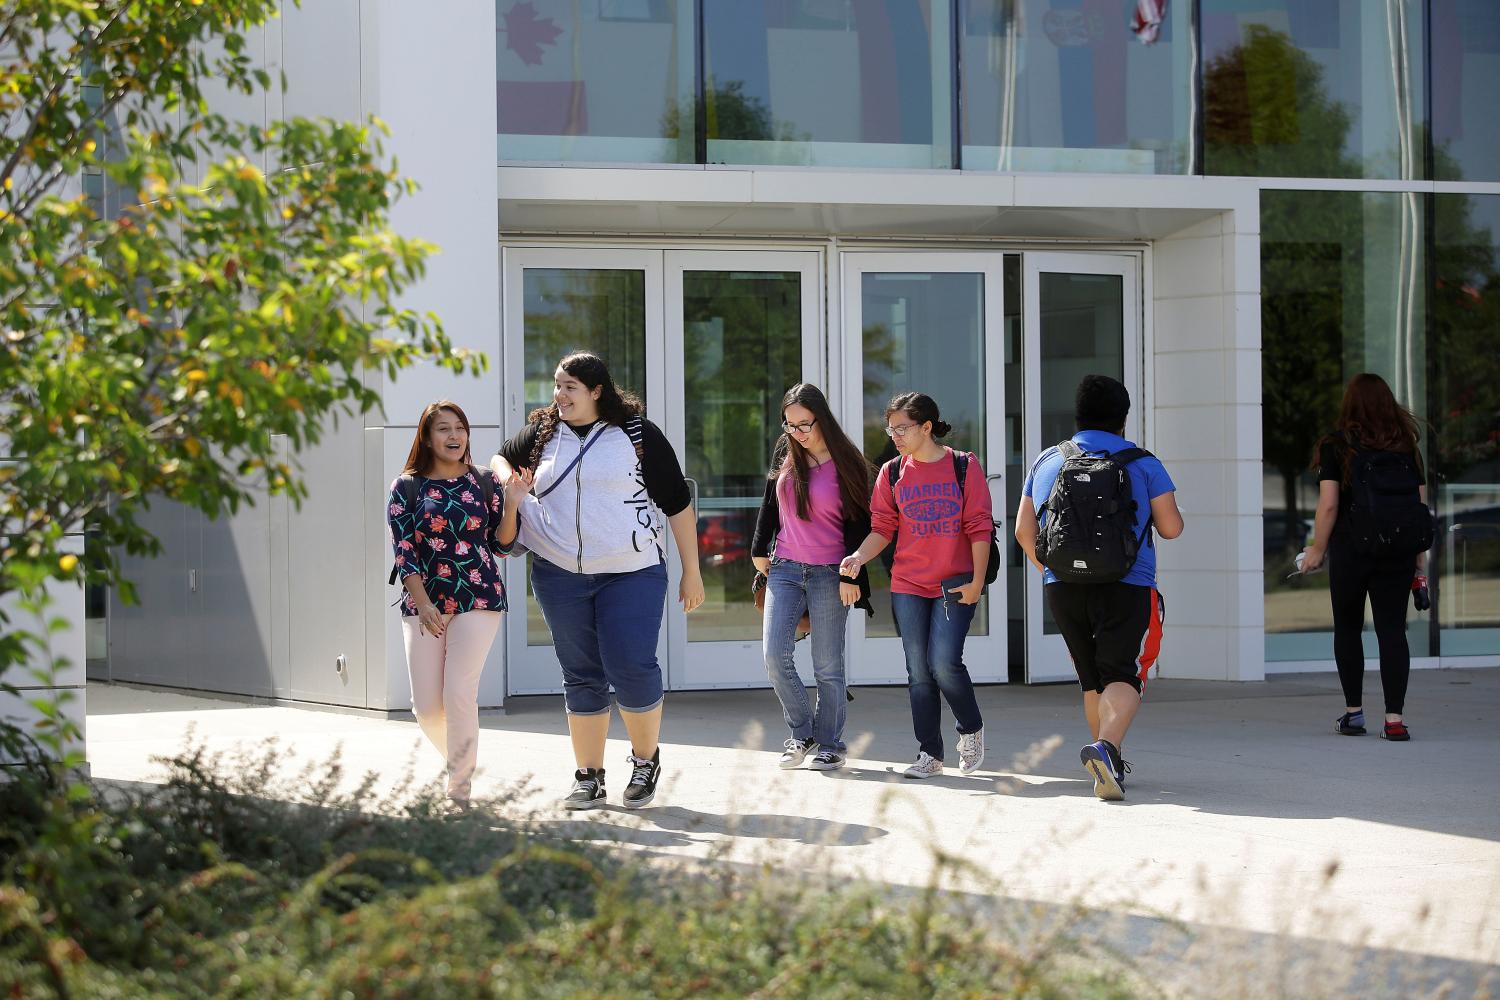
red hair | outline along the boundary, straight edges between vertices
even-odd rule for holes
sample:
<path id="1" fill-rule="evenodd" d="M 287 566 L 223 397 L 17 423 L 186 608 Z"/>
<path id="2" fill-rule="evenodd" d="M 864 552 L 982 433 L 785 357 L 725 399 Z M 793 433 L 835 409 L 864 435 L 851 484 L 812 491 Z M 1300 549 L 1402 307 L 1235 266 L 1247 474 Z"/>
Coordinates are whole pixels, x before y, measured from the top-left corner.
<path id="1" fill-rule="evenodd" d="M 1420 476 L 1425 479 L 1425 471 L 1420 453 L 1418 424 L 1414 415 L 1397 401 L 1389 385 L 1381 376 L 1371 373 L 1360 373 L 1351 378 L 1345 389 L 1335 433 L 1320 440 L 1312 461 L 1317 464 L 1317 451 L 1331 439 L 1343 445 L 1343 485 L 1349 486 L 1351 461 L 1355 449 L 1395 452 L 1412 455 Z"/>

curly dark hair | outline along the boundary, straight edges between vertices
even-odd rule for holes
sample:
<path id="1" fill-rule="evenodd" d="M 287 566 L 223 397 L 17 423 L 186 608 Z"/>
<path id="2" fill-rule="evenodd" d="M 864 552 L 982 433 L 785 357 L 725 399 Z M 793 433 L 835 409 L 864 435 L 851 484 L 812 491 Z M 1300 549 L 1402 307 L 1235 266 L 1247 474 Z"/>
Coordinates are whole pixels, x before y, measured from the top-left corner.
<path id="1" fill-rule="evenodd" d="M 605 361 L 598 355 L 585 351 L 577 351 L 567 355 L 558 364 L 559 369 L 577 379 L 589 389 L 603 388 L 597 404 L 601 421 L 622 427 L 633 417 L 643 416 L 644 408 L 639 398 L 631 392 L 620 390 L 613 381 Z M 528 414 L 528 422 L 538 424 L 538 432 L 529 457 L 529 468 L 536 469 L 544 448 L 555 432 L 560 416 L 555 401 Z"/>

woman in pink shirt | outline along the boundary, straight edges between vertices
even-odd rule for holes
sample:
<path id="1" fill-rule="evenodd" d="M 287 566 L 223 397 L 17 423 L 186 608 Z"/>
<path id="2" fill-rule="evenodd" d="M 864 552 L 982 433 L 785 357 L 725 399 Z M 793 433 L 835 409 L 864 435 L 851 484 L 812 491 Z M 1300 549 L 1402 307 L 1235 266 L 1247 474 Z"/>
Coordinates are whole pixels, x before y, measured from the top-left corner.
<path id="1" fill-rule="evenodd" d="M 857 573 L 895 538 L 896 546 L 892 572 L 892 605 L 907 661 L 910 704 L 919 751 L 915 762 L 903 772 L 907 778 L 924 779 L 942 772 L 944 756 L 939 693 L 946 700 L 956 720 L 961 773 L 973 773 L 984 759 L 983 722 L 970 676 L 962 660 L 963 646 L 984 585 L 993 525 L 991 503 L 983 471 L 976 456 L 960 454 L 938 442 L 953 428 L 941 419 L 936 403 L 924 393 L 907 393 L 894 397 L 886 408 L 886 430 L 900 453 L 879 471 L 871 500 L 871 533 L 839 566 L 843 574 Z"/>
<path id="2" fill-rule="evenodd" d="M 847 681 L 844 653 L 848 608 L 856 605 L 870 613 L 868 573 L 861 568 L 842 575 L 838 565 L 844 553 L 869 532 L 870 469 L 859 449 L 849 440 L 833 416 L 822 391 L 805 382 L 789 389 L 782 402 L 782 437 L 777 441 L 751 548 L 754 565 L 767 578 L 762 640 L 768 674 L 781 703 L 790 733 L 779 762 L 781 769 L 795 768 L 813 751 L 812 770 L 836 770 L 845 764 L 844 729 Z M 792 657 L 796 628 L 805 611 L 809 618 L 817 698 L 815 711 Z"/>

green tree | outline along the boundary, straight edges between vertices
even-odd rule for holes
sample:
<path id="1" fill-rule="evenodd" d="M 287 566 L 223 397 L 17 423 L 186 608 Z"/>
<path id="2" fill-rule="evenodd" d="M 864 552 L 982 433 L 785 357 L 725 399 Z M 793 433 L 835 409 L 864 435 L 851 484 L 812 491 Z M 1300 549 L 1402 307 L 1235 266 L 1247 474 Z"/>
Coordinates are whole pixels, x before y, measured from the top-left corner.
<path id="1" fill-rule="evenodd" d="M 191 0 L 185 3 L 60 0 L 13 0 L 0 9 L 0 286 L 0 450 L 13 460 L 0 464 L 0 590 L 36 609 L 47 580 L 115 582 L 130 598 L 110 551 L 151 554 L 158 544 L 136 521 L 148 496 L 163 496 L 216 516 L 251 500 L 256 491 L 305 496 L 296 468 L 278 459 L 277 435 L 298 448 L 317 441 L 328 421 L 380 405 L 367 374 L 390 376 L 420 360 L 478 373 L 486 360 L 452 348 L 436 317 L 401 307 L 398 296 L 421 276 L 430 245 L 391 233 L 386 219 L 393 201 L 412 190 L 381 153 L 381 124 L 292 119 L 266 126 L 229 120 L 209 106 L 206 85 L 250 95 L 274 84 L 249 56 L 245 32 L 278 15 L 276 0 Z M 42 637 L 9 627 L 0 638 L 0 672 L 37 657 Z M 64 536 L 88 525 L 93 533 L 86 564 L 64 551 Z"/>

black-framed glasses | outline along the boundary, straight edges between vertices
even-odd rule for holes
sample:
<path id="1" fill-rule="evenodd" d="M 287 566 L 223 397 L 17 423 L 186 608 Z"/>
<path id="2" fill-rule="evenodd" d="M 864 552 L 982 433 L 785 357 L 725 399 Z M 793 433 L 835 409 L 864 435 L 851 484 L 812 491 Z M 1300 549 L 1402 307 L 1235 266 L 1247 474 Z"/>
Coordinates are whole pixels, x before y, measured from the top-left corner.
<path id="1" fill-rule="evenodd" d="M 816 419 L 794 424 L 790 423 L 784 419 L 781 423 L 783 430 L 792 433 L 805 434 L 810 432 L 816 423 Z"/>

